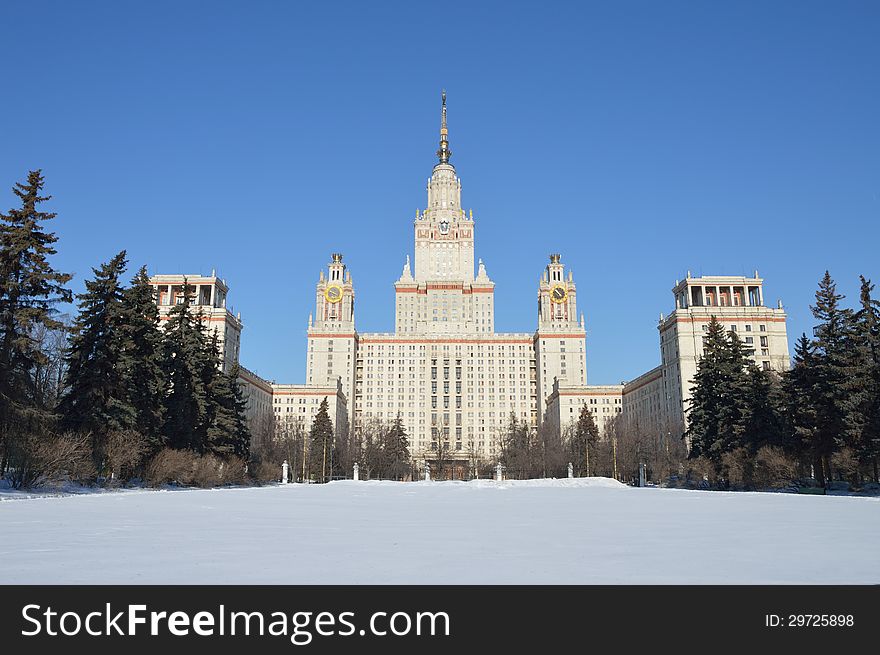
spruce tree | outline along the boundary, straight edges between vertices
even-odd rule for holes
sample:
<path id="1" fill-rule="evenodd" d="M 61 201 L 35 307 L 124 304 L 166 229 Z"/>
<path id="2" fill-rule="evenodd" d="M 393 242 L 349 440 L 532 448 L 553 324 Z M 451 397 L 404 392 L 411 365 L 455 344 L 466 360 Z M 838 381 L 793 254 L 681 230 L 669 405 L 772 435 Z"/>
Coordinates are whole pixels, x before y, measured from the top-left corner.
<path id="1" fill-rule="evenodd" d="M 333 446 L 333 425 L 329 415 L 329 406 L 327 396 L 321 403 L 319 409 L 314 418 L 309 437 L 310 442 L 309 451 L 310 470 L 315 478 L 322 482 L 326 481 L 330 466 L 330 458 Z"/>
<path id="2" fill-rule="evenodd" d="M 384 445 L 384 458 L 386 462 L 386 470 L 389 477 L 400 479 L 407 475 L 411 471 L 410 461 L 409 440 L 399 411 L 396 417 L 385 436 Z"/>
<path id="3" fill-rule="evenodd" d="M 813 449 L 816 459 L 817 472 L 821 481 L 831 476 L 831 456 L 842 447 L 855 440 L 855 419 L 852 378 L 853 368 L 853 311 L 840 306 L 843 295 L 837 293 L 836 286 L 827 270 L 815 295 L 816 303 L 811 309 L 813 315 L 819 322 L 814 331 L 816 342 L 815 360 L 816 380 L 812 401 L 816 411 L 816 432 Z"/>
<path id="4" fill-rule="evenodd" d="M 44 229 L 44 223 L 54 218 L 57 214 L 41 211 L 39 205 L 52 197 L 40 195 L 45 181 L 40 170 L 30 171 L 26 183 L 16 183 L 12 191 L 20 200 L 20 207 L 0 216 L 0 475 L 6 470 L 9 451 L 13 439 L 46 425 L 51 419 L 51 407 L 47 407 L 37 390 L 33 374 L 35 369 L 45 364 L 46 356 L 32 336 L 36 328 L 41 326 L 49 330 L 60 330 L 64 325 L 55 318 L 55 304 L 70 302 L 73 294 L 66 287 L 72 276 L 55 270 L 47 259 L 56 253 L 54 246 L 58 237 Z"/>
<path id="5" fill-rule="evenodd" d="M 699 360 L 693 382 L 688 410 L 688 426 L 685 436 L 689 440 L 690 457 L 707 456 L 720 468 L 721 417 L 728 390 L 729 381 L 726 376 L 727 340 L 723 326 L 712 316 L 703 340 L 703 352 Z"/>
<path id="6" fill-rule="evenodd" d="M 874 481 L 880 481 L 878 466 L 880 455 L 880 302 L 872 297 L 874 286 L 865 276 L 860 276 L 860 307 L 854 317 L 854 327 L 856 347 L 855 353 L 857 364 L 854 376 L 854 393 L 858 416 L 856 448 L 860 461 L 870 467 Z"/>
<path id="7" fill-rule="evenodd" d="M 175 305 L 170 312 L 164 334 L 162 360 L 162 368 L 167 386 L 162 433 L 166 444 L 173 448 L 201 451 L 204 445 L 205 415 L 207 396 L 200 367 L 205 346 L 200 323 L 190 312 L 193 289 L 185 280 L 181 302 Z"/>
<path id="8" fill-rule="evenodd" d="M 599 429 L 596 423 L 588 405 L 584 404 L 581 408 L 570 444 L 572 462 L 575 473 L 578 477 L 592 475 L 596 467 L 599 438 Z"/>
<path id="9" fill-rule="evenodd" d="M 818 383 L 817 359 L 814 343 L 803 333 L 795 345 L 792 368 L 783 375 L 786 418 L 793 451 L 798 455 L 804 455 L 814 466 L 814 470 L 821 470 L 821 465 L 816 465 L 820 457 L 819 437 L 817 428 L 818 422 L 814 400 Z"/>
<path id="10" fill-rule="evenodd" d="M 792 451 L 792 444 L 787 432 L 784 409 L 784 394 L 778 377 L 772 372 L 763 370 L 754 365 L 749 365 L 743 388 L 743 409 L 740 430 L 742 437 L 741 445 L 746 446 L 754 455 L 762 446 L 772 446 Z"/>
<path id="11" fill-rule="evenodd" d="M 250 436 L 245 417 L 246 403 L 243 398 L 237 381 L 238 373 L 237 365 L 228 375 L 220 371 L 217 365 L 219 355 L 217 345 L 216 332 L 210 340 L 209 352 L 213 356 L 210 365 L 212 373 L 206 381 L 207 403 L 205 439 L 205 450 L 220 457 L 235 456 L 247 458 L 249 450 Z"/>
<path id="12" fill-rule="evenodd" d="M 131 428 L 143 435 L 150 455 L 156 452 L 165 444 L 162 433 L 165 381 L 162 365 L 162 333 L 159 327 L 159 315 L 153 288 L 149 282 L 146 267 L 142 267 L 134 277 L 129 288 L 124 291 L 121 306 L 121 337 L 123 344 L 119 364 L 128 394 L 128 404 L 133 408 L 134 414 Z"/>
<path id="13" fill-rule="evenodd" d="M 108 262 L 94 270 L 94 279 L 85 282 L 86 292 L 78 295 L 79 313 L 76 319 L 66 358 L 65 393 L 58 406 L 61 430 L 91 435 L 94 456 L 100 473 L 107 434 L 125 429 L 134 424 L 135 412 L 128 402 L 128 386 L 119 363 L 123 341 L 121 331 L 121 309 L 123 294 L 120 279 L 126 268 L 126 252 L 122 251 Z"/>

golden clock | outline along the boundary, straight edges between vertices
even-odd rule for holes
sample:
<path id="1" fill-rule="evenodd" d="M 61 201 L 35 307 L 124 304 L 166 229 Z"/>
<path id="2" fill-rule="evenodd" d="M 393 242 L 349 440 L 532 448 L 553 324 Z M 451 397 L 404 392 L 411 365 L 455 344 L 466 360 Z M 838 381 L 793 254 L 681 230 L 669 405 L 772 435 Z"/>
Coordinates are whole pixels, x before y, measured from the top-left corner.
<path id="1" fill-rule="evenodd" d="M 334 284 L 328 286 L 325 290 L 324 294 L 326 300 L 330 303 L 337 303 L 341 301 L 343 297 L 343 289 L 338 285 Z"/>
<path id="2" fill-rule="evenodd" d="M 555 285 L 551 290 L 550 297 L 552 301 L 556 303 L 560 303 L 564 302 L 567 298 L 568 293 L 566 287 L 562 285 Z"/>

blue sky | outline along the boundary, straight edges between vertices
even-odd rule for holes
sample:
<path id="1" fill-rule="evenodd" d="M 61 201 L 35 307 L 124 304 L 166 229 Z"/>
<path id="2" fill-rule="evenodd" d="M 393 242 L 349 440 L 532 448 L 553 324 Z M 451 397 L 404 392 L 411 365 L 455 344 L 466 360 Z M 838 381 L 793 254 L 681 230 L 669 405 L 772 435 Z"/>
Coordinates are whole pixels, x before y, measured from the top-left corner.
<path id="1" fill-rule="evenodd" d="M 151 273 L 209 273 L 213 267 L 230 284 L 230 302 L 245 320 L 241 361 L 265 377 L 281 382 L 303 382 L 306 325 L 319 272 L 334 251 L 343 252 L 355 279 L 359 331 L 393 331 L 393 283 L 412 248 L 412 217 L 426 202 L 424 186 L 436 156 L 440 88 L 448 91 L 450 140 L 466 207 L 475 209 L 477 251 L 496 283 L 496 326 L 499 331 L 533 331 L 536 325 L 536 284 L 549 252 L 559 251 L 576 276 L 580 308 L 587 314 L 590 383 L 612 383 L 635 377 L 659 362 L 656 317 L 672 308 L 671 286 L 686 273 L 740 275 L 760 271 L 769 303 L 782 298 L 788 311 L 790 342 L 814 324 L 808 309 L 819 277 L 827 267 L 851 300 L 856 300 L 860 272 L 880 282 L 880 2 L 339 3 L 154 1 L 135 3 L 4 2 L 0 158 L 0 208 L 15 205 L 10 188 L 32 168 L 43 168 L 60 238 L 57 268 L 74 273 L 77 292 L 93 267 L 125 247 L 133 269 L 146 263 Z"/>

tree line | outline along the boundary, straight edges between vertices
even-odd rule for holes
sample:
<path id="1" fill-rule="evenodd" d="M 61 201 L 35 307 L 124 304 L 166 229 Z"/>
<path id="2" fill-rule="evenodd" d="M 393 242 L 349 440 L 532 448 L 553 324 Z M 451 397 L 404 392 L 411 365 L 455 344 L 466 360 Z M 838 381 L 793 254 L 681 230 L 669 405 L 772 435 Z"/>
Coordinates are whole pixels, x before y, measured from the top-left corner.
<path id="1" fill-rule="evenodd" d="M 140 268 L 127 285 L 123 280 L 128 264 L 125 250 L 93 270 L 93 277 L 85 282 L 85 291 L 77 296 L 78 312 L 71 326 L 62 322 L 57 306 L 75 300 L 68 284 L 73 276 L 54 270 L 50 258 L 57 254 L 55 234 L 46 230 L 46 223 L 57 215 L 42 210 L 44 177 L 38 169 L 12 189 L 21 205 L 0 216 L 0 474 L 18 488 L 67 478 L 91 482 L 137 478 L 160 482 L 216 482 L 241 480 L 248 456 L 249 436 L 237 371 L 221 372 L 217 334 L 207 329 L 192 307 L 193 288 L 185 284 L 181 302 L 173 307 L 163 330 L 160 325 L 158 309 L 145 267 Z"/>
<path id="2" fill-rule="evenodd" d="M 713 316 L 704 338 L 704 349 L 693 383 L 685 437 L 690 443 L 689 460 L 704 462 L 707 477 L 718 484 L 758 487 L 786 480 L 813 479 L 823 486 L 833 480 L 846 480 L 857 487 L 867 481 L 878 482 L 878 457 L 880 453 L 880 303 L 872 295 L 874 285 L 862 275 L 857 309 L 843 307 L 844 296 L 838 293 L 833 279 L 827 271 L 818 286 L 811 312 L 818 322 L 812 337 L 802 334 L 795 347 L 792 367 L 781 374 L 756 368 L 749 351 L 734 332 L 727 332 Z"/>
<path id="3" fill-rule="evenodd" d="M 266 481 L 278 479 L 279 463 L 286 460 L 290 468 L 290 481 L 326 482 L 332 479 L 352 477 L 354 464 L 358 463 L 360 479 L 408 480 L 416 478 L 411 457 L 409 439 L 401 415 L 389 423 L 372 421 L 345 434 L 336 435 L 329 414 L 328 400 L 324 398 L 309 429 L 296 417 L 284 416 L 274 424 L 268 433 L 253 449 L 252 458 L 255 462 L 256 478 Z"/>

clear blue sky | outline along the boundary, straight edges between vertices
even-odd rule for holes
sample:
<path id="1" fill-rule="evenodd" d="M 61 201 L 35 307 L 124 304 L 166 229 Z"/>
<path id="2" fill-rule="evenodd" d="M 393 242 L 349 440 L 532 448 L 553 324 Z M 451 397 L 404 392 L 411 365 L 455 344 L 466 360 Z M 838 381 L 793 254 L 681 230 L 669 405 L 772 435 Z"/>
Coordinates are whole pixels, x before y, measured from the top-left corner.
<path id="1" fill-rule="evenodd" d="M 14 206 L 10 187 L 34 167 L 44 169 L 60 238 L 57 267 L 74 273 L 77 292 L 95 265 L 126 247 L 133 270 L 144 262 L 152 273 L 209 273 L 214 267 L 230 284 L 230 302 L 244 317 L 242 363 L 278 382 L 303 382 L 306 327 L 319 271 L 335 251 L 343 252 L 355 279 L 359 331 L 393 331 L 393 283 L 412 248 L 412 220 L 436 157 L 439 89 L 448 89 L 450 140 L 466 207 L 475 209 L 477 250 L 495 281 L 498 331 L 533 331 L 536 325 L 536 284 L 549 252 L 559 251 L 576 276 L 579 303 L 587 318 L 590 383 L 611 383 L 634 377 L 659 362 L 656 317 L 672 308 L 671 286 L 686 273 L 740 275 L 759 269 L 768 301 L 785 300 L 791 342 L 813 324 L 808 308 L 818 279 L 827 266 L 851 301 L 856 299 L 859 272 L 880 282 L 880 2 L 871 2 L 340 3 L 336 2 L 28 2 L 4 2 L 0 158 L 0 207 Z"/>

